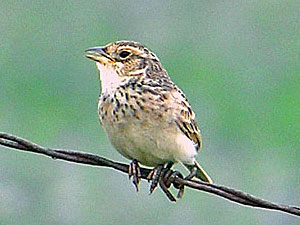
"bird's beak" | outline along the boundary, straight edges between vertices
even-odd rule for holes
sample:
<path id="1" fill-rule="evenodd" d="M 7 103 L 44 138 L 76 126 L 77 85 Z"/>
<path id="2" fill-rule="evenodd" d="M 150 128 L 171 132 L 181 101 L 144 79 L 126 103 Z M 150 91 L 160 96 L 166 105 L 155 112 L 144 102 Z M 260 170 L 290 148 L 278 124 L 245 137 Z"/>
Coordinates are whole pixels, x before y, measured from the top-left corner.
<path id="1" fill-rule="evenodd" d="M 106 54 L 105 47 L 95 47 L 88 49 L 85 51 L 86 55 L 84 55 L 88 58 L 98 62 L 103 63 L 110 61 L 114 61 L 113 60 L 107 53 Z"/>

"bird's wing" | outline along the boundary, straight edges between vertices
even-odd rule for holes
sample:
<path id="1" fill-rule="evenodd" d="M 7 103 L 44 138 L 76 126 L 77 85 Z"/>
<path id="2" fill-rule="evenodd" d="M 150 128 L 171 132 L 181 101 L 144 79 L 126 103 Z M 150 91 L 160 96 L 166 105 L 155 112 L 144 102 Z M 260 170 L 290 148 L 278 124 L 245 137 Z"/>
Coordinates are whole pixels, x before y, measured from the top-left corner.
<path id="1" fill-rule="evenodd" d="M 201 141 L 200 131 L 196 120 L 195 119 L 195 113 L 193 112 L 191 107 L 183 92 L 177 87 L 176 87 L 171 91 L 171 95 L 175 104 L 177 109 L 175 112 L 175 122 L 179 128 L 188 138 L 194 142 L 196 150 L 198 151 L 201 147 L 202 142 Z"/>
<path id="2" fill-rule="evenodd" d="M 172 114 L 170 116 L 173 122 L 174 120 L 178 127 L 189 139 L 193 141 L 194 144 L 197 151 L 201 148 L 201 140 L 200 131 L 197 123 L 195 119 L 195 114 L 192 110 L 184 94 L 172 81 L 168 79 L 164 79 L 163 82 L 159 83 L 155 82 L 155 80 L 151 79 L 145 81 L 142 90 L 145 93 L 152 95 L 153 101 L 149 107 L 157 106 L 161 108 L 167 108 L 172 110 L 168 111 Z"/>

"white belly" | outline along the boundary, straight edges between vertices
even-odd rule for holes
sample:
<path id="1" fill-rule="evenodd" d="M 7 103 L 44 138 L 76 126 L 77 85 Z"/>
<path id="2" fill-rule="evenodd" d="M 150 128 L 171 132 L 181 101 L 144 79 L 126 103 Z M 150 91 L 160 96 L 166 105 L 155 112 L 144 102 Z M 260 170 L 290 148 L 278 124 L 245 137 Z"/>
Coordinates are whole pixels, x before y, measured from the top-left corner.
<path id="1" fill-rule="evenodd" d="M 103 125 L 113 146 L 124 156 L 129 159 L 136 159 L 142 164 L 149 166 L 155 166 L 169 162 L 176 162 L 180 161 L 184 163 L 192 164 L 194 162 L 197 152 L 192 141 L 188 138 L 176 127 L 175 123 L 168 123 L 159 126 L 154 124 L 150 118 L 142 120 L 143 121 L 133 118 L 131 120 L 115 123 L 109 123 L 104 121 Z"/>

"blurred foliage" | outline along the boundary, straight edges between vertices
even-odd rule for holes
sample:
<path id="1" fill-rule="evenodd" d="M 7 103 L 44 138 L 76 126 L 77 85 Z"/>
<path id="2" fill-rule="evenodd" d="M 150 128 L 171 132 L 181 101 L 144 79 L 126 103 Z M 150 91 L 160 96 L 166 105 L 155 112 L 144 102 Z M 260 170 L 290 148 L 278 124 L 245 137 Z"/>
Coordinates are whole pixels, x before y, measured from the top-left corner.
<path id="1" fill-rule="evenodd" d="M 300 205 L 299 180 L 300 166 L 300 65 L 300 6 L 299 1 L 185 1 L 46 1 L 0 1 L 0 129 L 26 138 L 45 146 L 82 150 L 95 153 L 115 160 L 128 161 L 114 151 L 97 121 L 96 107 L 99 90 L 99 79 L 94 63 L 84 58 L 84 49 L 122 39 L 139 41 L 147 46 L 157 54 L 172 78 L 186 93 L 197 115 L 205 145 L 199 155 L 199 161 L 217 183 L 234 187 L 275 202 Z M 140 193 L 136 194 L 126 176 L 110 170 L 81 166 L 53 160 L 31 154 L 12 151 L 1 147 L 0 180 L 0 224 L 200 224 L 296 224 L 299 219 L 284 214 L 242 207 L 212 196 L 187 190 L 184 198 L 175 204 L 170 203 L 159 190 L 149 197 L 147 183 L 142 184 Z"/>

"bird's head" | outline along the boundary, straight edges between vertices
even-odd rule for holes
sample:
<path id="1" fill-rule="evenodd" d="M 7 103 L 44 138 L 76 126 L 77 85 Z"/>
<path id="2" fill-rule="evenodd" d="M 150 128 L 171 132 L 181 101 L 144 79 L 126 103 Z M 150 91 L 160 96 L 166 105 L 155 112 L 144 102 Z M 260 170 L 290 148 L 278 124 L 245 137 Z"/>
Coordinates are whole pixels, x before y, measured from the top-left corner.
<path id="1" fill-rule="evenodd" d="M 137 42 L 129 41 L 118 41 L 116 42 L 107 44 L 106 46 L 90 48 L 91 49 L 86 50 L 86 57 L 95 61 L 98 69 L 100 72 L 100 77 L 102 89 L 102 92 L 109 92 L 117 88 L 121 85 L 127 82 L 132 79 L 138 79 L 143 77 L 147 77 L 151 79 L 159 77 L 168 76 L 166 71 L 163 68 L 157 56 L 147 48 L 141 44 Z"/>
<path id="2" fill-rule="evenodd" d="M 116 72 L 119 77 L 124 77 L 139 76 L 145 74 L 146 70 L 149 65 L 157 65 L 158 69 L 162 69 L 159 60 L 156 55 L 147 48 L 141 44 L 136 42 L 130 41 L 118 41 L 116 42 L 107 44 L 106 46 L 90 48 L 91 49 L 86 50 L 86 57 L 96 61 L 100 73 L 104 73 L 111 70 Z M 101 74 L 101 76 L 106 76 L 105 74 Z"/>

